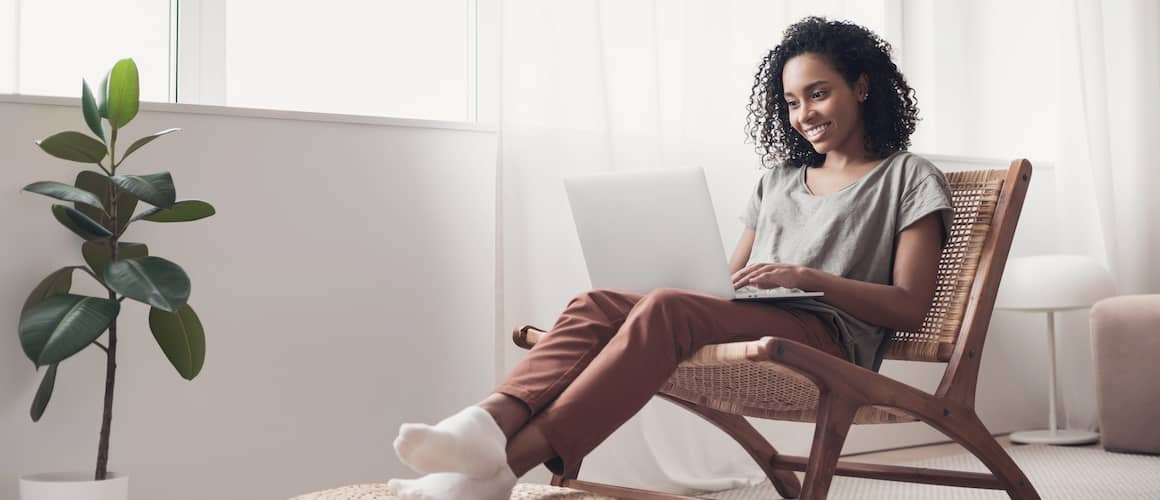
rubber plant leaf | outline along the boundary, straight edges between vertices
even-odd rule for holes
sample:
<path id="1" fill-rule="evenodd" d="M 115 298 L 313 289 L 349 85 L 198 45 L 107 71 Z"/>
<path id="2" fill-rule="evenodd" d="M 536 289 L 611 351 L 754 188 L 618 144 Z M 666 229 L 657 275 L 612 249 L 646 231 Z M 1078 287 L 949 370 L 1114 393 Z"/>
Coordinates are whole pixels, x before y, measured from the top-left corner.
<path id="1" fill-rule="evenodd" d="M 170 172 L 162 172 L 157 174 L 141 175 L 117 175 L 109 178 L 117 187 L 141 200 L 160 208 L 171 208 L 175 202 L 176 196 Z"/>
<path id="2" fill-rule="evenodd" d="M 69 201 L 90 206 L 98 210 L 103 213 L 104 211 L 101 200 L 93 194 L 85 190 L 63 183 L 52 181 L 42 181 L 30 184 L 22 188 L 26 191 L 44 195 L 64 201 Z"/>
<path id="3" fill-rule="evenodd" d="M 176 264 L 160 257 L 144 256 L 114 261 L 107 266 L 104 277 L 107 286 L 115 292 L 138 301 L 173 313 L 186 304 L 190 293 L 190 280 L 184 270 Z"/>
<path id="4" fill-rule="evenodd" d="M 138 69 L 133 59 L 122 59 L 115 64 L 110 73 L 108 84 L 107 118 L 113 128 L 121 128 L 128 124 L 138 113 L 139 105 L 139 78 Z"/>
<path id="5" fill-rule="evenodd" d="M 111 194 L 116 192 L 117 210 L 117 222 L 115 226 L 121 232 L 127 226 L 138 203 L 138 199 L 130 193 L 117 190 L 107 176 L 93 171 L 86 170 L 78 173 L 74 185 L 95 195 L 100 199 L 104 210 L 97 210 L 84 204 L 73 204 L 75 208 L 110 230 L 115 227 L 109 214 L 112 210 Z"/>
<path id="6" fill-rule="evenodd" d="M 205 353 L 205 337 L 202 325 L 194 310 L 187 304 L 175 312 L 171 312 L 156 308 L 151 308 L 149 318 L 150 328 L 156 341 L 170 362 L 183 378 L 190 380 L 196 377 L 204 365 Z"/>
<path id="7" fill-rule="evenodd" d="M 52 365 L 70 357 L 86 347 L 99 337 L 119 313 L 120 303 L 115 300 L 70 294 L 52 295 L 28 309 L 20 319 L 19 334 L 24 353 L 38 366 Z"/>
<path id="8" fill-rule="evenodd" d="M 74 208 L 61 205 L 53 205 L 52 210 L 54 217 L 64 226 L 85 240 L 91 240 L 111 237 L 112 233 L 107 229 L 89 217 Z"/>
<path id="9" fill-rule="evenodd" d="M 65 131 L 50 136 L 36 143 L 42 150 L 55 157 L 71 161 L 94 164 L 100 163 L 107 155 L 107 148 L 103 143 L 80 132 L 72 131 Z"/>
<path id="10" fill-rule="evenodd" d="M 132 143 L 122 156 L 122 161 L 134 152 L 147 144 L 157 138 L 181 130 L 180 128 L 170 128 L 139 139 Z"/>
<path id="11" fill-rule="evenodd" d="M 168 209 L 152 208 L 134 216 L 132 220 L 143 220 L 166 223 L 173 222 L 184 222 L 193 221 L 209 217 L 216 213 L 215 208 L 207 202 L 200 200 L 183 200 L 175 202 L 172 208 Z"/>
<path id="12" fill-rule="evenodd" d="M 30 307 L 53 295 L 66 294 L 71 290 L 72 278 L 73 271 L 77 269 L 82 269 L 82 266 L 71 266 L 61 268 L 50 274 L 39 283 L 28 296 L 21 310 L 22 317 Z"/>
<path id="13" fill-rule="evenodd" d="M 57 371 L 59 364 L 51 364 L 46 372 L 39 386 L 30 409 L 30 415 L 33 422 L 37 422 L 42 416 L 52 395 L 54 388 Z"/>
<path id="14" fill-rule="evenodd" d="M 82 255 L 85 261 L 102 282 L 104 282 L 104 274 L 111 260 L 111 252 L 107 240 L 85 241 L 82 245 Z M 118 260 L 147 256 L 148 248 L 145 244 L 129 242 L 118 242 Z"/>

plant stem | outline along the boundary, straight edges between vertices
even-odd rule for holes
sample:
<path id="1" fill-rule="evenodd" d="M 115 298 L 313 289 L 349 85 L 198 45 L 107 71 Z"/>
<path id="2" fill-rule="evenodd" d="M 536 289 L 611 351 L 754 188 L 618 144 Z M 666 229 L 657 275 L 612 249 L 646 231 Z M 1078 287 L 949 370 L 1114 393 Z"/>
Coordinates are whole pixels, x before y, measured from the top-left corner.
<path id="1" fill-rule="evenodd" d="M 115 316 L 108 330 L 109 334 L 108 345 L 106 349 L 107 356 L 105 390 L 101 429 L 99 437 L 98 452 L 95 476 L 95 480 L 99 481 L 107 479 L 107 468 L 108 460 L 116 366 L 117 330 L 117 319 Z M 110 252 L 110 263 L 117 260 L 118 241 L 117 204 L 116 190 L 110 181 L 109 187 L 110 195 L 110 216 L 113 236 L 109 238 Z M 116 173 L 115 149 L 117 134 L 117 128 L 113 127 L 109 146 L 110 162 L 110 176 Z M 116 292 L 106 286 L 110 300 L 117 300 Z"/>
<path id="2" fill-rule="evenodd" d="M 106 479 L 109 447 L 116 366 L 116 357 L 117 339 L 116 318 L 109 328 L 109 337 L 107 349 L 106 377 L 102 423 L 99 438 L 97 465 L 94 479 L 99 481 Z M 116 294 L 110 293 L 110 299 L 114 298 Z"/>

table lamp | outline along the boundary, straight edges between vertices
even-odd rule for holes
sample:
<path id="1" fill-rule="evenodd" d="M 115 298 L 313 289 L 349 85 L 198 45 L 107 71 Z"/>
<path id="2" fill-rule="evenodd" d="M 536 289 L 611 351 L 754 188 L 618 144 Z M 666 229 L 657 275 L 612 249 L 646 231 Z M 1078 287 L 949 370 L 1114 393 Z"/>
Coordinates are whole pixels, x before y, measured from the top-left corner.
<path id="1" fill-rule="evenodd" d="M 1047 317 L 1047 329 L 1049 426 L 1048 430 L 1021 431 L 1012 433 L 1009 438 L 1013 443 L 1068 445 L 1092 443 L 1098 441 L 1099 435 L 1093 432 L 1078 430 L 1058 429 L 1056 412 L 1055 313 L 1059 311 L 1088 308 L 1097 301 L 1115 294 L 1114 282 L 1106 269 L 1089 257 L 1074 255 L 1043 255 L 1039 256 L 1012 258 L 1008 260 L 996 301 L 996 309 L 1044 313 Z"/>

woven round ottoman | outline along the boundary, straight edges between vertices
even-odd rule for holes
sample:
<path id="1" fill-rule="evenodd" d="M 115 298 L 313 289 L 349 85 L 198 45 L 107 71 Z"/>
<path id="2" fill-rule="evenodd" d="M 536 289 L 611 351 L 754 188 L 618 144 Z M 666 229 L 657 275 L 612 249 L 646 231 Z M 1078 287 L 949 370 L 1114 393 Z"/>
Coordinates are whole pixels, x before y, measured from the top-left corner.
<path id="1" fill-rule="evenodd" d="M 1134 295 L 1114 297 L 1100 301 L 1092 307 L 1090 315 L 1100 428 L 1103 448 L 1111 451 L 1160 454 L 1160 393 L 1156 388 L 1160 373 L 1160 295 Z"/>
<path id="2" fill-rule="evenodd" d="M 295 497 L 290 500 L 388 500 L 397 498 L 388 494 L 384 483 L 368 483 L 341 487 Z M 515 488 L 511 496 L 511 500 L 617 500 L 612 497 L 603 496 L 570 489 L 537 484 L 519 483 Z"/>

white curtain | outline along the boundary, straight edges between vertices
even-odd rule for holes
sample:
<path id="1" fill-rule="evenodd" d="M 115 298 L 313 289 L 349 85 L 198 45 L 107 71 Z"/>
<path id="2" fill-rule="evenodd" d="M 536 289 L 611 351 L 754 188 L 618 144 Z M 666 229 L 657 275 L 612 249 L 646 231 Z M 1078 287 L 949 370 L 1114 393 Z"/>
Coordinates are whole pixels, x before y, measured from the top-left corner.
<path id="1" fill-rule="evenodd" d="M 1032 191 L 1051 193 L 1027 202 L 1051 204 L 1056 229 L 1049 240 L 1031 241 L 1017 237 L 1013 254 L 1085 254 L 1105 263 L 1114 276 L 1120 294 L 1160 293 L 1160 267 L 1151 262 L 1160 250 L 1160 204 L 1152 193 L 1160 187 L 1160 175 L 1154 165 L 1160 140 L 1160 4 L 1152 0 L 943 0 L 915 0 L 902 3 L 904 70 L 918 92 L 924 119 L 915 137 L 915 149 L 948 155 L 990 158 L 1027 157 L 1037 166 Z M 1058 400 L 1068 427 L 1094 430 L 1099 427 L 1087 310 L 1060 313 L 1057 321 Z M 1039 322 L 1022 334 L 1045 336 L 1046 324 Z M 1026 361 L 1045 366 L 1046 353 L 1039 351 Z M 1027 206 L 1023 225 L 1030 222 L 1025 216 L 1042 207 Z M 1053 189 L 1040 191 L 1045 182 Z M 1046 387 L 1045 378 L 1034 381 Z"/>
<path id="2" fill-rule="evenodd" d="M 568 1 L 509 0 L 502 3 L 501 94 L 501 163 L 504 324 L 509 328 L 525 322 L 550 326 L 570 298 L 590 285 L 562 185 L 562 177 L 583 172 L 689 166 L 758 166 L 753 146 L 744 142 L 746 111 L 754 71 L 764 52 L 776 44 L 787 24 L 810 14 L 850 18 L 883 34 L 890 27 L 888 2 L 654 1 L 650 0 Z M 763 476 L 747 456 L 709 425 L 663 401 L 654 401 L 593 453 L 583 466 L 585 479 L 670 491 L 719 490 L 746 484 Z M 780 448 L 802 453 L 812 434 L 812 425 L 786 424 L 793 436 L 774 436 Z M 510 346 L 503 357 L 508 370 L 523 353 Z"/>
<path id="3" fill-rule="evenodd" d="M 1116 281 L 1119 294 L 1160 293 L 1160 267 L 1154 263 L 1160 252 L 1160 206 L 1156 196 L 1160 181 L 1155 161 L 1160 153 L 1160 3 L 1148 0 L 1071 0 L 1062 4 L 1060 19 L 1060 71 L 1058 77 L 1040 83 L 1059 86 L 1060 121 L 1056 177 L 1061 253 L 1087 254 L 1105 262 Z M 1094 430 L 1098 424 L 1090 346 L 1086 333 L 1086 310 L 1075 319 L 1085 328 L 1074 331 L 1060 353 L 1065 369 L 1060 373 L 1065 412 L 1069 426 Z"/>
<path id="4" fill-rule="evenodd" d="M 1069 230 L 1064 232 L 1063 244 L 1067 250 L 1087 254 L 1106 261 L 1121 294 L 1160 293 L 1160 267 L 1153 263 L 1160 250 L 1160 206 L 1155 195 L 1160 183 L 1156 162 L 1160 145 L 1160 3 L 1146 0 L 1124 1 L 1070 0 L 1061 23 L 1061 44 L 1070 57 L 1061 59 L 1060 108 L 1068 110 L 1068 120 L 1061 120 L 1058 173 L 1061 214 Z"/>
<path id="5" fill-rule="evenodd" d="M 1152 1 L 1043 0 L 851 1 L 560 1 L 504 0 L 501 19 L 501 235 L 504 327 L 527 323 L 550 326 L 569 298 L 589 285 L 561 181 L 568 174 L 625 169 L 736 165 L 756 167 L 756 157 L 742 135 L 752 74 L 763 52 L 777 43 L 785 26 L 810 13 L 848 19 L 873 29 L 897 47 L 895 55 L 918 93 L 924 119 L 914 139 L 914 150 L 938 154 L 992 158 L 1026 157 L 1055 169 L 1040 169 L 1042 180 L 1056 185 L 1054 201 L 1060 227 L 1056 241 L 1040 242 L 1034 253 L 1086 253 L 1106 261 L 1124 293 L 1160 293 L 1160 271 L 1149 258 L 1160 254 L 1160 204 L 1150 192 L 1160 186 L 1153 161 L 1160 143 L 1160 4 Z M 705 423 L 663 402 L 655 401 L 594 452 L 583 468 L 586 479 L 674 491 L 725 489 L 763 477 L 739 448 Z M 1096 427 L 1095 402 L 1085 313 L 1066 313 L 1059 324 L 1062 398 L 1072 427 Z M 757 424 L 783 453 L 806 454 L 813 429 L 809 424 Z M 504 373 L 523 353 L 505 342 Z"/>

